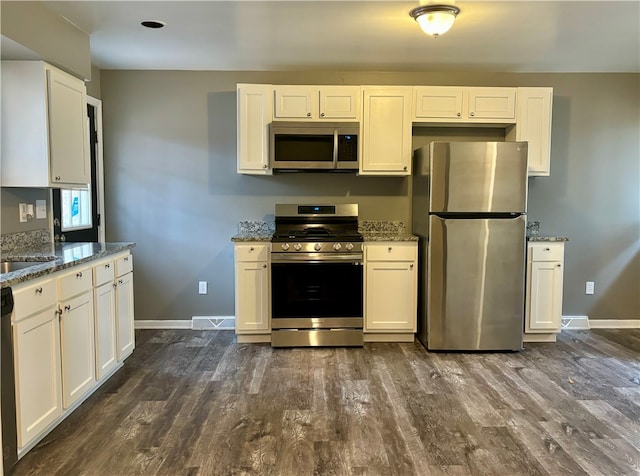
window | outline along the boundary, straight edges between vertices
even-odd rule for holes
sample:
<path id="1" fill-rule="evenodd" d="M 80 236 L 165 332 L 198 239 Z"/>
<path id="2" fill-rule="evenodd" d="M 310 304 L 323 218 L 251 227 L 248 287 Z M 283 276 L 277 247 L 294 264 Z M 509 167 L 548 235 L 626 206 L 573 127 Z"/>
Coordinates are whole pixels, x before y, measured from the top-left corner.
<path id="1" fill-rule="evenodd" d="M 87 189 L 60 189 L 61 199 L 61 228 L 62 232 L 92 228 L 92 217 L 91 194 L 90 184 Z"/>

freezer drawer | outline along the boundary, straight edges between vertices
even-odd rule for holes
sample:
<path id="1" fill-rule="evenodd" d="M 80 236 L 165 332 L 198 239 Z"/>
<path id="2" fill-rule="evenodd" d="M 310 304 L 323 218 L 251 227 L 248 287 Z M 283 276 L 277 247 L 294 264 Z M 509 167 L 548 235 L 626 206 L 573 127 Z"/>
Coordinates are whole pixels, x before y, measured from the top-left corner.
<path id="1" fill-rule="evenodd" d="M 430 220 L 430 230 L 427 273 L 427 345 L 430 350 L 520 350 L 522 346 L 524 311 L 525 251 L 525 217 L 497 219 L 445 219 L 431 215 Z"/>

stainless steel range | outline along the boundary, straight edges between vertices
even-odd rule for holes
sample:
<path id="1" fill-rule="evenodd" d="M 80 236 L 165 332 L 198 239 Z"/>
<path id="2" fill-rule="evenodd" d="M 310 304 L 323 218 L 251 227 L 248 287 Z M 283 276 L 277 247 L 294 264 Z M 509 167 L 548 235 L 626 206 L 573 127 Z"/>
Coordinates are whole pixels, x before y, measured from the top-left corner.
<path id="1" fill-rule="evenodd" d="M 363 237 L 358 232 L 358 204 L 334 205 L 307 205 L 277 204 L 275 210 L 275 232 L 272 242 L 271 265 L 272 301 L 272 347 L 311 346 L 363 346 Z"/>

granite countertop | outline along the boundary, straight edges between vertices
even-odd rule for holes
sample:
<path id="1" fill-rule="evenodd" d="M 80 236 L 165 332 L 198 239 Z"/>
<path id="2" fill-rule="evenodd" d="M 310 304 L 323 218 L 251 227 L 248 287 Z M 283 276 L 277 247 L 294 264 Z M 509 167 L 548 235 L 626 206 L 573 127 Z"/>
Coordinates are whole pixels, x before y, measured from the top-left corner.
<path id="1" fill-rule="evenodd" d="M 552 236 L 529 236 L 528 235 L 527 240 L 531 242 L 566 242 L 570 240 L 566 237 Z"/>
<path id="2" fill-rule="evenodd" d="M 273 235 L 273 233 L 267 234 L 262 234 L 250 232 L 240 233 L 232 237 L 231 240 L 233 242 L 271 242 Z"/>
<path id="3" fill-rule="evenodd" d="M 418 241 L 418 237 L 407 232 L 405 222 L 401 221 L 380 221 L 362 220 L 359 224 L 359 231 L 363 236 L 365 242 L 398 241 Z"/>
<path id="4" fill-rule="evenodd" d="M 251 241 L 266 242 L 270 242 L 275 230 L 275 225 L 273 222 L 259 221 L 241 221 L 238 225 L 238 233 L 230 239 L 233 242 L 246 242 Z"/>
<path id="5" fill-rule="evenodd" d="M 419 240 L 418 236 L 407 233 L 391 232 L 362 232 L 363 237 L 365 242 L 373 242 L 394 241 L 398 242 L 405 241 L 417 241 Z"/>
<path id="6" fill-rule="evenodd" d="M 131 249 L 136 245 L 132 242 L 111 242 L 109 243 L 58 243 L 54 244 L 48 243 L 36 245 L 31 247 L 2 252 L 1 260 L 9 262 L 23 261 L 34 262 L 33 266 L 7 273 L 0 274 L 0 283 L 2 288 L 13 286 L 45 275 L 105 257 L 120 252 Z"/>

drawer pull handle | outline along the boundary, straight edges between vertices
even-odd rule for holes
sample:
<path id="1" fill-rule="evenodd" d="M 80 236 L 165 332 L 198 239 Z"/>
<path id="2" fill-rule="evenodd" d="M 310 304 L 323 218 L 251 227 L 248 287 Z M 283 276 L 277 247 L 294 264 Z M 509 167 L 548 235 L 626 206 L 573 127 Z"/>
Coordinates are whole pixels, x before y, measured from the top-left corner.
<path id="1" fill-rule="evenodd" d="M 254 246 L 250 247 L 250 251 L 254 251 L 256 249 L 253 247 Z"/>
<path id="2" fill-rule="evenodd" d="M 125 262 L 128 262 L 129 260 L 128 256 L 127 258 L 126 256 L 124 259 Z"/>
<path id="3" fill-rule="evenodd" d="M 78 272 L 76 275 L 77 278 L 81 278 L 83 276 L 82 272 Z"/>
<path id="4" fill-rule="evenodd" d="M 43 288 L 41 287 L 39 287 L 35 289 L 35 293 L 38 294 L 42 294 L 43 292 Z"/>
<path id="5" fill-rule="evenodd" d="M 69 311 L 71 310 L 71 306 L 69 305 L 65 305 L 64 310 L 68 312 Z"/>
<path id="6" fill-rule="evenodd" d="M 109 269 L 110 268 L 110 264 L 105 264 L 105 269 Z"/>

